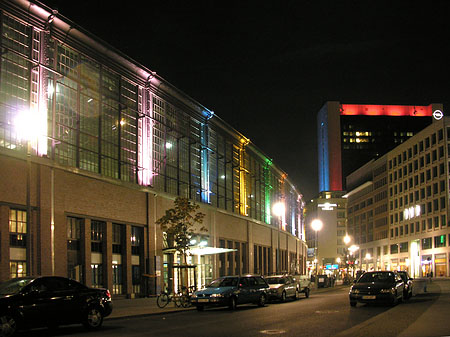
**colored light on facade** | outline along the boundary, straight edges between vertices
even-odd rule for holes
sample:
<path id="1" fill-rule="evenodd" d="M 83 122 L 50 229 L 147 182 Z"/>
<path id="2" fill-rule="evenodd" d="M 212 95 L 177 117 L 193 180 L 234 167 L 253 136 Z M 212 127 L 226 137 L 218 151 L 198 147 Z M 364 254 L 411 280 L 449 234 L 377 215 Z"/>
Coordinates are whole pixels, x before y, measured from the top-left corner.
<path id="1" fill-rule="evenodd" d="M 367 105 L 347 104 L 343 104 L 340 113 L 342 115 L 352 115 L 375 116 L 398 116 L 425 117 L 433 115 L 432 106 L 413 106 L 391 105 Z"/>

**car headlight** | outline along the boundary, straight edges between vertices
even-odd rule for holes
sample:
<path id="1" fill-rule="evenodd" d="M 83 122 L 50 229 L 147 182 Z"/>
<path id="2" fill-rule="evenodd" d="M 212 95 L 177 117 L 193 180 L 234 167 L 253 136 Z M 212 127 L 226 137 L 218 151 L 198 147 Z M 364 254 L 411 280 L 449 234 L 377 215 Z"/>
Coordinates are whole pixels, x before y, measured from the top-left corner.
<path id="1" fill-rule="evenodd" d="M 381 288 L 380 293 L 394 293 L 394 290 L 391 288 L 387 289 L 382 289 Z"/>
<path id="2" fill-rule="evenodd" d="M 192 299 L 196 299 L 198 297 L 197 294 L 196 295 L 195 293 L 191 295 L 191 297 Z"/>
<path id="3" fill-rule="evenodd" d="M 217 293 L 219 294 L 211 294 L 210 298 L 211 297 L 214 298 L 221 297 L 225 297 L 223 296 L 225 295 L 221 294 Z"/>
<path id="4" fill-rule="evenodd" d="M 351 289 L 350 293 L 351 292 L 353 294 L 358 294 L 361 292 L 357 289 Z"/>

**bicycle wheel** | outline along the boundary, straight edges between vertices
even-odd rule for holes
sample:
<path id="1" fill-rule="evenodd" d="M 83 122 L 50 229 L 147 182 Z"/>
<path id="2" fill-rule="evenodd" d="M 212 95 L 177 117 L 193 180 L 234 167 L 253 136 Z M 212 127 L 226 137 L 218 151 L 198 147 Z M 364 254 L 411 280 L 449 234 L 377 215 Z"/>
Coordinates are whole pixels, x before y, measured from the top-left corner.
<path id="1" fill-rule="evenodd" d="M 181 306 L 184 308 L 187 308 L 191 306 L 190 296 L 188 295 L 182 295 L 180 298 L 181 302 Z"/>
<path id="2" fill-rule="evenodd" d="M 157 301 L 156 301 L 159 308 L 163 308 L 166 307 L 169 302 L 169 297 L 167 293 L 162 293 L 157 297 Z"/>
<path id="3" fill-rule="evenodd" d="M 176 307 L 181 307 L 182 305 L 181 299 L 181 295 L 179 294 L 174 294 L 172 298 L 173 301 Z"/>

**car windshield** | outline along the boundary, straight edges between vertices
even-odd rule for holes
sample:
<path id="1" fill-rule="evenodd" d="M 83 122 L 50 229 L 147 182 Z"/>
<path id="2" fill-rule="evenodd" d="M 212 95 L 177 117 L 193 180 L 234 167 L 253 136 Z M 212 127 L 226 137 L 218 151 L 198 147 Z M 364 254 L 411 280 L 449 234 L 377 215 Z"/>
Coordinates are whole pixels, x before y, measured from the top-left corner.
<path id="1" fill-rule="evenodd" d="M 394 274 L 392 273 L 366 273 L 362 275 L 358 281 L 358 283 L 385 283 L 394 282 Z"/>
<path id="2" fill-rule="evenodd" d="M 238 278 L 237 277 L 231 278 L 232 277 L 228 277 L 226 278 L 220 278 L 213 281 L 206 287 L 209 288 L 226 287 L 237 286 L 238 282 Z"/>
<path id="3" fill-rule="evenodd" d="M 32 278 L 15 278 L 17 279 L 12 279 L 7 281 L 0 284 L 0 295 L 10 295 L 18 293 L 18 292 L 33 280 Z"/>
<path id="4" fill-rule="evenodd" d="M 267 283 L 270 284 L 285 284 L 285 280 L 284 278 L 274 277 L 268 277 L 270 278 L 266 278 Z"/>

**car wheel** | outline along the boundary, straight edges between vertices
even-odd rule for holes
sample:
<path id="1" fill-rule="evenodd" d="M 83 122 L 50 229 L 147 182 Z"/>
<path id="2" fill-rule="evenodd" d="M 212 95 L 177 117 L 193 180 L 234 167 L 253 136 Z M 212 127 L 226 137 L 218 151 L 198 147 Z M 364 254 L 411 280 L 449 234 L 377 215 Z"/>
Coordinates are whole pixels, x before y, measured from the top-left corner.
<path id="1" fill-rule="evenodd" d="M 95 306 L 88 309 L 83 325 L 88 329 L 93 330 L 99 329 L 101 326 L 103 322 L 103 315 L 102 311 L 97 307 Z"/>
<path id="2" fill-rule="evenodd" d="M 356 307 L 357 303 L 356 301 L 350 301 L 350 306 L 352 307 Z"/>
<path id="3" fill-rule="evenodd" d="M 266 296 L 263 294 L 261 294 L 258 301 L 258 306 L 263 307 L 266 305 Z"/>
<path id="4" fill-rule="evenodd" d="M 2 315 L 4 316 L 0 316 L 0 332 L 1 336 L 8 337 L 12 336 L 16 334 L 18 328 L 16 319 L 12 316 L 8 315 Z"/>
<path id="5" fill-rule="evenodd" d="M 310 293 L 310 289 L 308 288 L 306 288 L 304 292 L 305 292 L 305 297 L 308 298 L 309 298 Z"/>
<path id="6" fill-rule="evenodd" d="M 398 301 L 401 303 L 401 301 L 402 303 L 405 297 L 405 295 L 403 291 L 402 291 Z"/>
<path id="7" fill-rule="evenodd" d="M 286 293 L 287 292 L 283 291 L 281 297 L 281 302 L 285 302 L 286 300 Z"/>
<path id="8" fill-rule="evenodd" d="M 236 296 L 235 298 L 234 296 L 230 298 L 229 303 L 229 309 L 231 310 L 235 310 L 237 306 Z"/>
<path id="9" fill-rule="evenodd" d="M 395 293 L 392 299 L 391 305 L 393 306 L 397 305 L 398 301 L 397 293 Z"/>
<path id="10" fill-rule="evenodd" d="M 197 311 L 203 311 L 204 310 L 204 306 L 198 306 L 196 307 Z"/>

